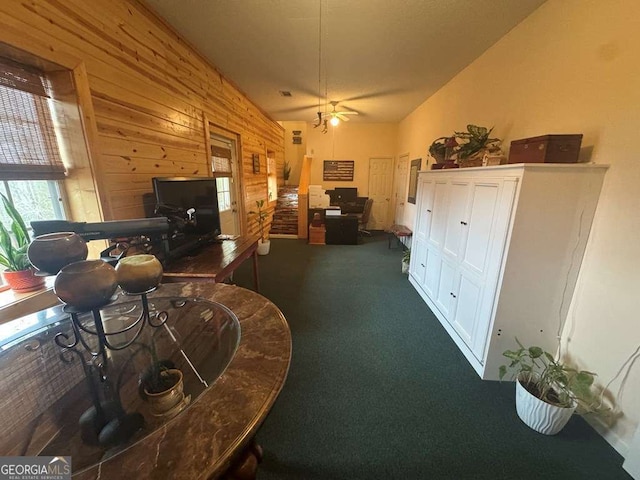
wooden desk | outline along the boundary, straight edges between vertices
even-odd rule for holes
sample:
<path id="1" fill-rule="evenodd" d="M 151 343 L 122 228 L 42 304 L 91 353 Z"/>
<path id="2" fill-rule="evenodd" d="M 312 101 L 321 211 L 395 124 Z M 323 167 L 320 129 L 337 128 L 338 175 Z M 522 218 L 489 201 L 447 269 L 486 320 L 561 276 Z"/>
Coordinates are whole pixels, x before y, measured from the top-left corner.
<path id="1" fill-rule="evenodd" d="M 259 293 L 259 277 L 257 257 L 258 236 L 249 236 L 247 237 L 240 237 L 234 240 L 224 240 L 220 243 L 213 244 L 202 247 L 191 254 L 172 261 L 164 271 L 163 283 L 208 281 L 216 283 L 220 283 L 232 275 L 235 270 L 249 257 L 253 257 L 253 278 L 255 291 Z"/>

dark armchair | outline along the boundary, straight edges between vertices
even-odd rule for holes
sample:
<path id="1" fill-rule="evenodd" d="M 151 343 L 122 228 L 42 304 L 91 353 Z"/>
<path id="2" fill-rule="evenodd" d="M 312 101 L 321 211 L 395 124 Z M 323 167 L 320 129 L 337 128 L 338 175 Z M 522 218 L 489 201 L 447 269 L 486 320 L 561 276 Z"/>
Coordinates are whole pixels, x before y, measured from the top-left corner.
<path id="1" fill-rule="evenodd" d="M 373 202 L 373 198 L 368 198 L 364 204 L 363 213 L 358 215 L 358 233 L 366 235 L 371 235 L 371 233 L 366 230 L 369 220 L 371 212 Z"/>

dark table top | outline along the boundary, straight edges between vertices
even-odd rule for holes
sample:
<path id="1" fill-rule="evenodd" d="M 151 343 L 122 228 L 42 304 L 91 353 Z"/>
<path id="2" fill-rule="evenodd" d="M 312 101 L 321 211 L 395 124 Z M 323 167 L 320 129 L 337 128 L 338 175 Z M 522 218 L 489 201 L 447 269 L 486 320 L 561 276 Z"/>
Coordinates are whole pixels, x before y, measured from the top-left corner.
<path id="1" fill-rule="evenodd" d="M 5 393 L 0 401 L 0 419 L 6 427 L 0 446 L 0 455 L 71 455 L 74 475 L 79 478 L 117 478 L 130 471 L 136 471 L 136 478 L 207 478 L 219 475 L 227 468 L 233 454 L 250 440 L 273 404 L 285 380 L 291 356 L 291 339 L 287 323 L 280 311 L 264 297 L 243 288 L 206 282 L 200 283 L 163 285 L 148 297 L 152 310 L 169 312 L 167 326 L 154 329 L 147 325 L 135 344 L 122 351 L 110 351 L 106 369 L 98 371 L 107 378 L 97 382 L 100 399 L 117 400 L 120 409 L 144 416 L 144 427 L 118 444 L 106 447 L 87 442 L 79 426 L 79 417 L 92 408 L 91 383 L 86 380 L 95 376 L 84 374 L 80 358 L 65 352 L 52 340 L 56 332 L 70 331 L 67 316 L 58 307 L 15 322 L 24 327 L 32 323 L 33 332 L 22 338 L 16 333 L 0 354 L 0 386 Z M 159 418 L 149 412 L 138 391 L 139 375 L 149 363 L 149 347 L 151 338 L 159 356 L 171 359 L 184 374 L 184 389 L 190 400 L 175 418 Z M 126 326 L 128 317 L 136 316 L 137 300 L 125 297 L 103 309 L 104 325 Z"/>

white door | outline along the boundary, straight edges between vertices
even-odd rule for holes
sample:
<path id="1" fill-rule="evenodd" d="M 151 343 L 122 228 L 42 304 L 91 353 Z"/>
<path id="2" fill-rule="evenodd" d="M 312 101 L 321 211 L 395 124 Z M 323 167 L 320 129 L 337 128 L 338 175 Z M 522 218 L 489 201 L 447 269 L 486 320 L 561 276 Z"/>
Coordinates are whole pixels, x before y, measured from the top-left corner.
<path id="1" fill-rule="evenodd" d="M 467 219 L 466 221 L 467 201 L 469 186 L 469 182 L 454 180 L 449 184 L 448 208 L 445 237 L 443 249 L 443 253 L 449 256 L 452 261 L 457 262 L 462 246 L 463 233 L 466 233 Z"/>
<path id="2" fill-rule="evenodd" d="M 446 180 L 436 180 L 434 185 L 433 204 L 431 211 L 427 211 L 431 217 L 430 227 L 427 235 L 429 244 L 440 249 L 444 241 L 448 208 L 447 201 L 447 189 L 448 185 Z"/>
<path id="3" fill-rule="evenodd" d="M 394 223 L 399 224 L 404 224 L 404 209 L 407 198 L 407 185 L 408 169 L 409 155 L 406 154 L 399 157 L 398 164 L 396 169 L 395 184 L 395 212 Z"/>
<path id="4" fill-rule="evenodd" d="M 640 426 L 636 430 L 635 434 L 625 456 L 625 460 L 623 467 L 635 480 L 640 480 Z"/>
<path id="5" fill-rule="evenodd" d="M 232 139 L 227 138 L 212 134 L 210 138 L 211 158 L 211 162 L 213 173 L 216 178 L 216 182 L 218 197 L 218 206 L 220 214 L 221 232 L 228 235 L 236 235 L 240 234 L 240 227 L 238 205 L 239 192 L 238 191 L 239 182 L 238 177 L 238 166 L 236 150 L 236 142 Z"/>
<path id="6" fill-rule="evenodd" d="M 373 199 L 372 209 L 368 225 L 368 229 L 379 230 L 384 230 L 390 226 L 389 215 L 392 189 L 393 171 L 393 158 L 371 158 L 369 164 L 369 178 L 368 197 Z"/>

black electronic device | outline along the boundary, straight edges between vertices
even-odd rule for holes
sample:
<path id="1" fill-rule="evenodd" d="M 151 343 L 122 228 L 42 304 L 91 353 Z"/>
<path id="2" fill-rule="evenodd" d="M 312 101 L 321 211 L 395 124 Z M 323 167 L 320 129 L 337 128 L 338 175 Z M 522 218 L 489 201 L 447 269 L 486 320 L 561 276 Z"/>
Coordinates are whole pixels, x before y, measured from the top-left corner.
<path id="1" fill-rule="evenodd" d="M 333 194 L 329 196 L 332 204 L 355 203 L 357 199 L 358 195 L 358 189 L 355 187 L 338 187 L 333 190 Z"/>
<path id="2" fill-rule="evenodd" d="M 170 220 L 182 217 L 179 228 L 181 232 L 187 235 L 209 236 L 213 238 L 221 233 L 220 218 L 216 182 L 215 178 L 207 177 L 154 177 L 153 186 L 156 199 L 156 214 L 167 215 Z"/>

